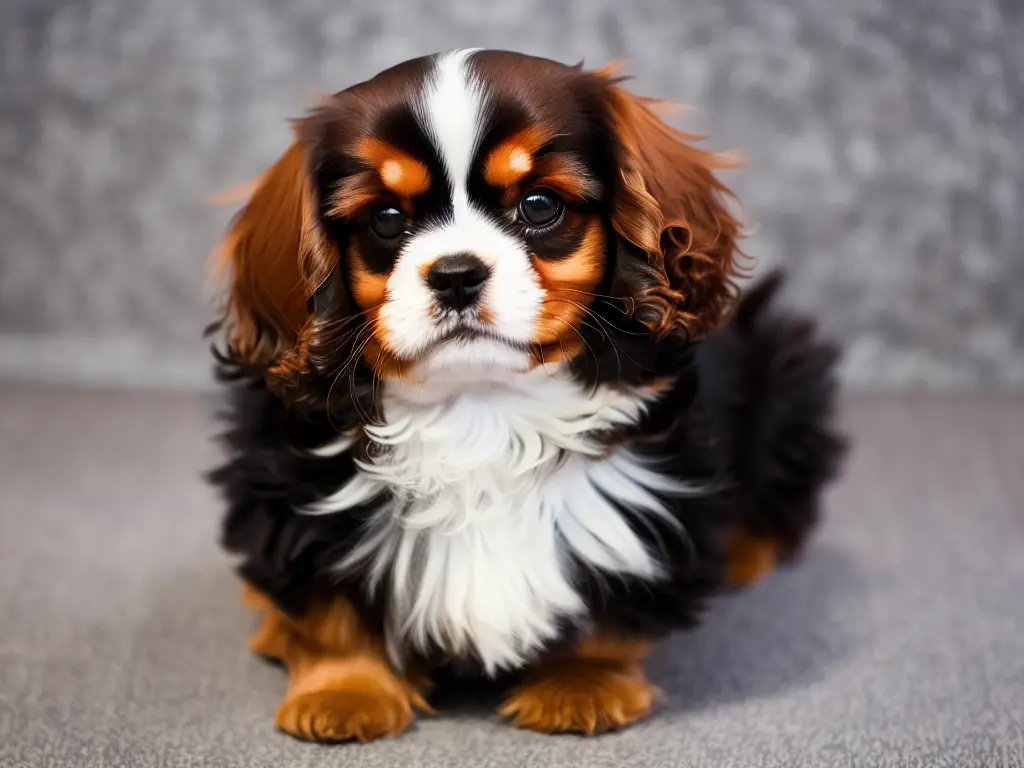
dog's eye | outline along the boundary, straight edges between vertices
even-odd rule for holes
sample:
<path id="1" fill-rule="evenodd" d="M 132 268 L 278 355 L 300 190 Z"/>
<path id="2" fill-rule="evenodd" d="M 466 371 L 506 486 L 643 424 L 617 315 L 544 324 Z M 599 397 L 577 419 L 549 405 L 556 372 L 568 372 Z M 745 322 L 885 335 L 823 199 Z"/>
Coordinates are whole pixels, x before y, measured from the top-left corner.
<path id="1" fill-rule="evenodd" d="M 373 210 L 370 217 L 370 224 L 372 229 L 382 240 L 394 240 L 404 232 L 405 226 L 404 216 L 401 211 L 392 205 L 384 205 Z"/>
<path id="2" fill-rule="evenodd" d="M 564 206 L 561 200 L 552 192 L 545 190 L 535 190 L 525 195 L 519 203 L 519 213 L 522 219 L 528 224 L 535 227 L 544 227 L 552 224 L 562 215 Z"/>

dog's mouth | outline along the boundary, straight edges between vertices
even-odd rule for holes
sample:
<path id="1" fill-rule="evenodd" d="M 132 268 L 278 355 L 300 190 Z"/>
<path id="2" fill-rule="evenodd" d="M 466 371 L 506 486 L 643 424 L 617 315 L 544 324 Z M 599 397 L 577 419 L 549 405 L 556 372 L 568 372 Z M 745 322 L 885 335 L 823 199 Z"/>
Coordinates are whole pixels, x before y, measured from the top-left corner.
<path id="1" fill-rule="evenodd" d="M 509 375 L 528 372 L 532 367 L 535 356 L 532 343 L 509 338 L 489 328 L 460 323 L 444 329 L 416 356 L 414 365 L 408 373 L 410 380 L 426 377 L 439 385 L 460 388 L 482 383 L 506 381 Z"/>
<path id="2" fill-rule="evenodd" d="M 424 354 L 429 354 L 441 347 L 451 344 L 470 344 L 474 342 L 489 342 L 504 345 L 514 350 L 527 353 L 531 347 L 530 343 L 512 339 L 492 331 L 478 327 L 466 325 L 460 325 L 448 330 L 430 344 Z"/>

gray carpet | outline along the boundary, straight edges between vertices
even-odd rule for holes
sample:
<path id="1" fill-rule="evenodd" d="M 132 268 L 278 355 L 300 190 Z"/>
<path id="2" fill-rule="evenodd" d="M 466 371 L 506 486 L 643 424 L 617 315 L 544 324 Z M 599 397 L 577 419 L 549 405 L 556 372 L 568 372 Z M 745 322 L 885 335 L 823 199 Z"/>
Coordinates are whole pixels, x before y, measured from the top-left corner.
<path id="1" fill-rule="evenodd" d="M 667 642 L 650 662 L 650 673 L 666 690 L 666 699 L 651 720 L 623 733 L 592 740 L 519 733 L 466 704 L 421 723 L 400 739 L 364 746 L 325 747 L 300 743 L 274 731 L 270 722 L 284 684 L 281 672 L 250 657 L 243 645 L 252 621 L 239 604 L 229 562 L 215 547 L 218 507 L 197 476 L 216 456 L 207 442 L 211 402 L 187 397 L 0 389 L 0 766 L 100 768 L 214 766 L 226 768 L 336 766 L 705 766 L 709 768 L 876 766 L 1020 768 L 1024 759 L 1024 400 L 953 398 L 857 399 L 845 411 L 858 443 L 845 478 L 828 500 L 828 523 L 800 566 L 774 575 L 759 587 L 719 602 L 702 629 Z"/>

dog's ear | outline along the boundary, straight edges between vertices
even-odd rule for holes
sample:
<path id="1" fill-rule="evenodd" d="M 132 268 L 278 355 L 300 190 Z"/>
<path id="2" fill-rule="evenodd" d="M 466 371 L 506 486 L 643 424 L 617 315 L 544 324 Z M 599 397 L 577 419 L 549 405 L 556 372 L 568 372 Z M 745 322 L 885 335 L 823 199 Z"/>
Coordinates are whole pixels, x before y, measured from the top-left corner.
<path id="1" fill-rule="evenodd" d="M 623 242 L 617 266 L 618 290 L 635 303 L 635 316 L 657 335 L 680 331 L 691 337 L 701 337 L 719 325 L 736 297 L 735 276 L 740 225 L 728 209 L 727 199 L 732 193 L 714 176 L 714 171 L 738 166 L 734 158 L 698 149 L 690 143 L 700 137 L 686 134 L 667 125 L 653 111 L 660 103 L 633 95 L 617 84 L 610 69 L 594 73 L 601 83 L 602 94 L 614 142 L 618 176 L 615 183 L 612 222 Z"/>
<path id="2" fill-rule="evenodd" d="M 271 383 L 281 384 L 304 369 L 306 340 L 313 321 L 309 298 L 330 274 L 338 260 L 337 248 L 323 234 L 318 218 L 317 202 L 309 163 L 310 149 L 305 124 L 296 124 L 296 142 L 255 182 L 250 199 L 232 222 L 216 256 L 216 265 L 226 283 L 222 327 L 225 332 L 229 358 L 235 363 L 262 371 Z"/>

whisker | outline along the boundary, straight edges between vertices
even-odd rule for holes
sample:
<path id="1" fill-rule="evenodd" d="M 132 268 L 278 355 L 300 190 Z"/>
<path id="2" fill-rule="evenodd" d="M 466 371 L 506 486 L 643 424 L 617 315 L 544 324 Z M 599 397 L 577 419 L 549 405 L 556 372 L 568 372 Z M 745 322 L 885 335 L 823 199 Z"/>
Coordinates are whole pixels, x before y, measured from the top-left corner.
<path id="1" fill-rule="evenodd" d="M 348 332 L 339 338 L 335 340 L 335 344 L 338 348 L 346 346 L 350 340 L 356 338 L 367 326 L 363 325 Z M 371 327 L 376 328 L 376 323 L 371 323 Z"/>
<path id="2" fill-rule="evenodd" d="M 612 336 L 601 328 L 599 332 L 601 332 L 603 337 L 610 343 L 616 355 L 617 360 L 618 374 L 621 378 L 622 372 L 622 364 L 620 354 L 624 356 L 640 370 L 648 370 L 625 352 Z M 623 330 L 613 325 L 608 321 L 602 318 L 586 306 L 568 299 L 545 299 L 545 303 L 549 302 L 556 302 L 567 303 L 575 306 L 588 316 L 591 317 L 600 324 L 606 324 L 615 331 L 624 332 Z"/>
<path id="3" fill-rule="evenodd" d="M 365 340 L 353 351 L 354 362 L 348 367 L 350 392 L 355 392 L 355 374 L 359 359 L 366 347 L 374 337 L 374 333 L 376 329 L 375 324 L 367 326 L 370 331 Z M 359 401 L 359 398 L 353 396 L 353 404 L 361 421 L 368 423 L 372 423 L 372 415 L 362 409 L 362 405 Z M 378 377 L 375 370 L 371 366 L 371 397 L 374 397 L 375 388 L 375 383 Z"/>
<path id="4" fill-rule="evenodd" d="M 382 379 L 377 372 L 379 369 L 381 357 L 385 354 L 385 349 L 383 345 L 380 345 L 378 356 L 372 367 L 373 373 L 373 377 L 371 381 L 371 396 L 374 402 L 377 402 L 378 394 L 378 386 L 383 384 Z"/>
<path id="5" fill-rule="evenodd" d="M 604 322 L 618 332 L 624 335 L 639 336 L 645 336 L 647 332 L 642 330 L 636 331 L 632 331 L 614 324 L 610 320 L 604 319 Z M 552 292 L 558 293 L 562 292 L 573 293 L 578 293 L 584 296 L 599 298 L 611 298 L 617 301 L 624 301 L 623 299 L 615 298 L 572 289 L 559 287 Z M 584 306 L 574 302 L 570 299 L 563 299 L 546 297 L 544 302 L 564 302 L 573 304 L 592 313 L 592 308 L 587 308 Z M 623 311 L 623 317 L 628 319 L 632 316 L 635 310 L 635 300 L 629 297 L 629 301 L 633 304 L 629 312 Z"/>
<path id="6" fill-rule="evenodd" d="M 545 299 L 541 307 L 549 303 L 567 303 L 580 309 L 583 314 L 581 318 L 582 324 L 594 330 L 600 334 L 602 339 L 614 345 L 614 341 L 601 325 L 594 325 L 587 322 L 582 318 L 591 317 L 595 319 L 600 319 L 596 315 L 585 306 L 567 299 Z M 562 317 L 557 317 L 557 319 L 567 322 Z M 550 316 L 556 317 L 554 314 Z M 597 359 L 595 353 L 595 360 Z"/>
<path id="7" fill-rule="evenodd" d="M 374 311 L 378 310 L 383 306 L 384 302 L 380 302 L 363 310 L 346 315 L 343 317 L 325 319 L 321 321 L 321 330 L 325 332 L 334 332 L 363 317 Z"/>
<path id="8" fill-rule="evenodd" d="M 330 404 L 334 389 L 345 373 L 349 372 L 350 396 L 360 418 L 364 417 L 359 411 L 358 397 L 354 394 L 354 380 L 355 366 L 351 364 L 358 356 L 362 348 L 372 337 L 374 327 L 372 323 L 359 328 L 355 333 L 355 344 L 359 346 L 359 338 L 364 333 L 368 333 L 366 341 L 354 351 L 338 369 L 337 373 L 333 379 L 328 391 L 326 406 L 329 422 L 336 431 L 340 431 L 333 421 Z"/>
<path id="9" fill-rule="evenodd" d="M 595 361 L 598 359 L 596 353 L 581 332 L 574 326 L 565 319 L 550 313 L 545 313 L 550 317 L 561 322 L 576 332 L 580 339 L 590 352 Z M 560 337 L 557 338 L 557 339 L 564 359 L 568 360 Z"/>
<path id="10" fill-rule="evenodd" d="M 587 297 L 607 300 L 614 305 L 620 303 L 628 303 L 630 307 L 629 311 L 622 310 L 624 316 L 631 317 L 635 312 L 636 306 L 636 302 L 635 298 L 630 296 L 624 297 L 587 291 L 566 286 L 558 286 L 552 290 L 574 293 Z"/>

